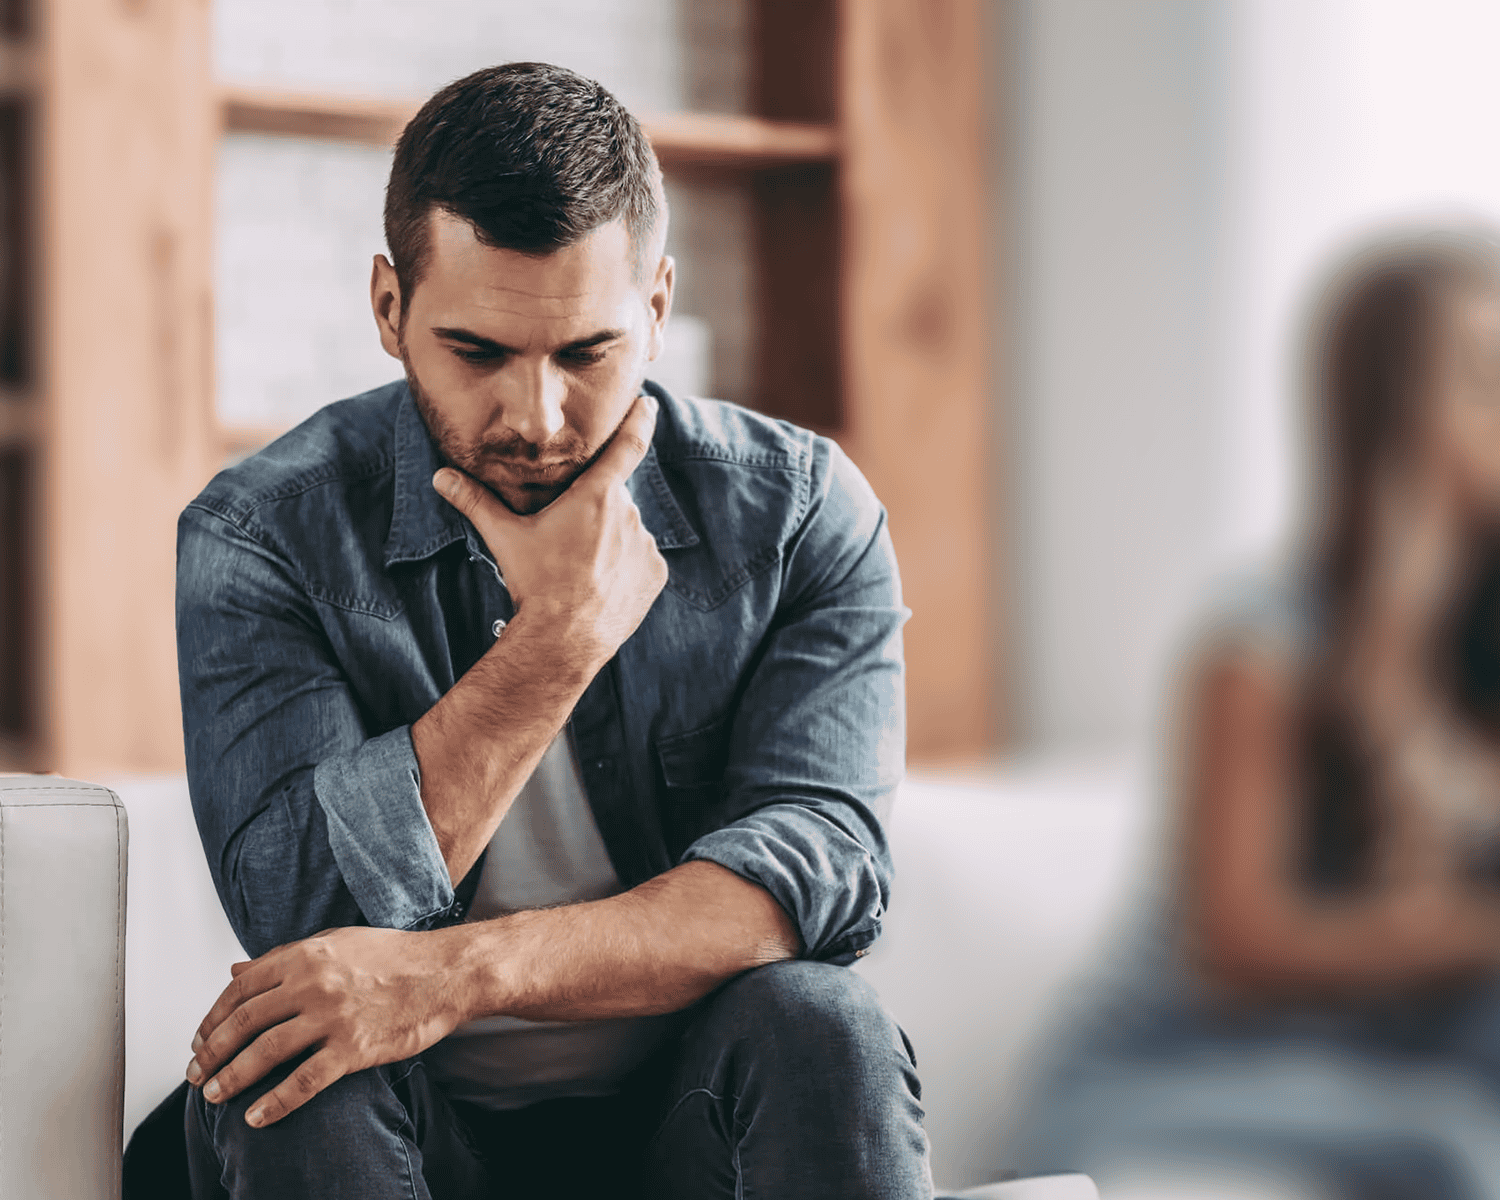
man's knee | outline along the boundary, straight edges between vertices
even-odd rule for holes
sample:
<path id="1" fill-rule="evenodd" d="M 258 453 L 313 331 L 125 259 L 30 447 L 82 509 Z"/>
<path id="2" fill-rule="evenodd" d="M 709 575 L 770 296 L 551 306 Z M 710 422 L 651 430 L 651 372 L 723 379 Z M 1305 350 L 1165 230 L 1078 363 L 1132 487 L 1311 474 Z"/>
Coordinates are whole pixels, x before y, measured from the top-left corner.
<path id="1" fill-rule="evenodd" d="M 220 1178 L 227 1184 L 237 1179 L 246 1184 L 268 1173 L 283 1172 L 294 1163 L 318 1161 L 331 1167 L 346 1156 L 353 1159 L 370 1154 L 379 1144 L 394 1144 L 409 1116 L 398 1092 L 402 1078 L 412 1069 L 410 1063 L 370 1069 L 343 1077 L 270 1126 L 255 1128 L 244 1119 L 253 1103 L 287 1077 L 297 1062 L 283 1065 L 235 1097 L 218 1105 L 207 1103 L 199 1089 L 190 1090 L 187 1117 L 190 1146 L 195 1137 L 220 1166 Z M 195 1193 L 203 1195 L 195 1178 Z"/>
<path id="2" fill-rule="evenodd" d="M 719 1026 L 717 1033 L 752 1049 L 760 1046 L 779 1063 L 800 1067 L 799 1075 L 828 1068 L 844 1079 L 896 1074 L 916 1092 L 915 1062 L 907 1039 L 883 1006 L 874 988 L 862 977 L 844 967 L 799 960 L 789 960 L 758 968 L 736 978 L 714 998 L 710 1024 Z"/>
<path id="3" fill-rule="evenodd" d="M 654 1194 L 676 1197 L 709 1194 L 714 1179 L 722 1194 L 892 1196 L 931 1195 L 919 1086 L 909 1045 L 868 981 L 842 967 L 790 960 L 746 972 L 716 992 L 698 1012 L 680 1047 L 674 1090 L 650 1151 Z"/>

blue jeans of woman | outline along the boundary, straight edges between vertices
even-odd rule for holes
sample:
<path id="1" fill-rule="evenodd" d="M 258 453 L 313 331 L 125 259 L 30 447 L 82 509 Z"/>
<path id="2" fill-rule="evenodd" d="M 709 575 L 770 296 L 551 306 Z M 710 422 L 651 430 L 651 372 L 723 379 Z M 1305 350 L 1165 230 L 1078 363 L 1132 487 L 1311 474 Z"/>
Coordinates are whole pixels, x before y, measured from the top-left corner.
<path id="1" fill-rule="evenodd" d="M 528 1200 L 541 1197 L 848 1198 L 919 1200 L 933 1194 L 912 1047 L 864 979 L 842 967 L 795 961 L 774 964 L 740 975 L 698 1005 L 682 1037 L 615 1097 L 555 1100 L 501 1113 L 448 1102 L 416 1058 L 347 1076 L 275 1125 L 255 1130 L 242 1119 L 251 1102 L 286 1074 L 290 1064 L 222 1106 L 209 1105 L 195 1088 L 186 1111 L 189 1168 L 195 1200 L 314 1197 L 324 1200 Z"/>

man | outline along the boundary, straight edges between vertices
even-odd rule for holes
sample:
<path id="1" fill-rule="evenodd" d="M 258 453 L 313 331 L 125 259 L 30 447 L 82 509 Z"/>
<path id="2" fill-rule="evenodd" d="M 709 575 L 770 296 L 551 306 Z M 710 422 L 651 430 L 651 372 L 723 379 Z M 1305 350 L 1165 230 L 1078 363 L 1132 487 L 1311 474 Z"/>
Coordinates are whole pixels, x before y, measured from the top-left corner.
<path id="1" fill-rule="evenodd" d="M 643 379 L 661 346 L 674 285 L 659 172 L 638 124 L 597 84 L 546 64 L 514 64 L 469 75 L 431 98 L 399 140 L 385 204 L 390 260 L 376 256 L 371 299 L 383 347 L 404 365 L 405 381 L 330 407 L 211 484 L 183 514 L 179 535 L 179 650 L 191 798 L 220 898 L 253 962 L 242 964 L 194 1037 L 186 1134 L 196 1197 L 569 1195 L 911 1197 L 931 1194 L 910 1045 L 848 964 L 877 937 L 891 871 L 880 818 L 903 767 L 902 603 L 883 511 L 857 472 L 830 441 L 723 404 L 675 399 Z"/>

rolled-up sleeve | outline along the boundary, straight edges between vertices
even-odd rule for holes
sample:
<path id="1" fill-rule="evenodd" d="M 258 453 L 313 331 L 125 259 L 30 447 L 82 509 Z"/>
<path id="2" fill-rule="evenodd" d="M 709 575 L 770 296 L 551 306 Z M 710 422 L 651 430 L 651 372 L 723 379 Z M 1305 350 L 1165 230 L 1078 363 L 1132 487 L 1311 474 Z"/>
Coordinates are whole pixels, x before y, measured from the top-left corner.
<path id="1" fill-rule="evenodd" d="M 195 815 L 213 878 L 227 914 L 244 947 L 252 955 L 329 927 L 356 924 L 423 929 L 455 914 L 455 894 L 420 797 L 420 779 L 408 725 L 381 731 L 367 728 L 314 608 L 289 565 L 226 515 L 195 505 L 183 512 L 178 531 L 177 635 L 188 779 Z"/>
<path id="2" fill-rule="evenodd" d="M 893 870 L 883 822 L 904 771 L 905 739 L 904 671 L 901 631 L 908 616 L 883 509 L 860 473 L 835 445 L 821 439 L 816 444 L 808 508 L 782 559 L 781 602 L 761 655 L 735 707 L 722 792 L 728 820 L 689 845 L 682 859 L 713 861 L 766 888 L 796 922 L 808 958 L 845 963 L 862 954 L 878 935 L 890 896 Z"/>
<path id="3" fill-rule="evenodd" d="M 420 776 L 408 726 L 402 726 L 348 751 L 323 759 L 314 770 L 314 790 L 325 816 L 331 849 L 345 882 L 370 925 L 416 929 L 447 913 L 454 901 L 446 866 L 420 797 Z"/>

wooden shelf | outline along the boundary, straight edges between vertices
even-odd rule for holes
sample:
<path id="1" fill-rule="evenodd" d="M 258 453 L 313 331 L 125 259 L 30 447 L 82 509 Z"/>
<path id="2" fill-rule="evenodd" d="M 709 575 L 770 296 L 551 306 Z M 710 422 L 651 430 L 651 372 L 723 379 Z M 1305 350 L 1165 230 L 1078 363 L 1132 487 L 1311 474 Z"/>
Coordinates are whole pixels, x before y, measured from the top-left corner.
<path id="1" fill-rule="evenodd" d="M 36 407 L 22 394 L 9 389 L 0 389 L 0 448 L 22 445 L 33 445 L 39 441 L 40 422 Z"/>
<path id="2" fill-rule="evenodd" d="M 355 142 L 384 146 L 392 144 L 419 105 L 415 102 L 346 96 L 302 94 L 242 87 L 220 87 L 219 98 L 222 125 L 225 132 L 254 133 Z"/>
<path id="3" fill-rule="evenodd" d="M 12 97 L 26 94 L 32 90 L 36 77 L 34 54 L 28 44 L 9 38 L 0 38 L 0 97 Z"/>
<path id="4" fill-rule="evenodd" d="M 643 125 L 663 166 L 697 166 L 760 167 L 836 161 L 839 155 L 839 137 L 834 125 L 773 121 L 750 117 L 684 113 L 643 119 Z"/>
<path id="5" fill-rule="evenodd" d="M 759 167 L 837 161 L 840 139 L 832 124 L 775 121 L 732 115 L 681 113 L 643 119 L 643 124 L 663 166 Z M 222 87 L 218 94 L 224 131 L 349 141 L 382 146 L 391 145 L 419 106 L 418 102 L 345 96 L 301 94 L 242 87 Z"/>

